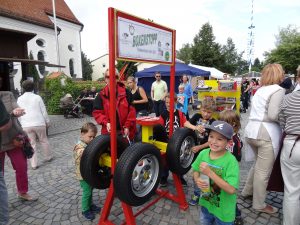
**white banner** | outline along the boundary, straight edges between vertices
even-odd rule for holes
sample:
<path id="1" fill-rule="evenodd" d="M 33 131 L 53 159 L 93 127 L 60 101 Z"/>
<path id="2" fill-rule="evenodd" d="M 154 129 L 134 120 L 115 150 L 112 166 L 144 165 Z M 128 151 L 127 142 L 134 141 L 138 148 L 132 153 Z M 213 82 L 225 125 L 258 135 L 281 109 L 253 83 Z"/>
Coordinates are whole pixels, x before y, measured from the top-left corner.
<path id="1" fill-rule="evenodd" d="M 121 17 L 118 17 L 118 35 L 117 58 L 125 58 L 142 60 L 151 61 L 159 61 L 163 63 L 171 63 L 172 61 L 173 44 L 172 43 L 172 32 L 161 29 Z"/>

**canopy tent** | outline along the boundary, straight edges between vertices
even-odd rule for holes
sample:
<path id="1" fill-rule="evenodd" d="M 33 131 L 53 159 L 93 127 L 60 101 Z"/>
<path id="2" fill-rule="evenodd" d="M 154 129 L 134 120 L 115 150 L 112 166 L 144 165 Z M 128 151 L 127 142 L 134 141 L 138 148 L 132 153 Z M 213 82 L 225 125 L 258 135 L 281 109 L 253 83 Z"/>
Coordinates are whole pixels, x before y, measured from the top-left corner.
<path id="1" fill-rule="evenodd" d="M 154 76 L 155 72 L 160 72 L 163 80 L 167 83 L 169 89 L 170 87 L 170 66 L 166 65 L 158 65 L 143 70 L 135 73 L 135 77 L 138 78 L 138 85 L 143 87 L 148 94 L 150 93 L 152 84 L 155 80 Z M 209 76 L 210 72 L 184 64 L 185 63 L 176 63 L 175 66 L 175 89 L 176 93 L 178 91 L 178 87 L 180 83 L 180 77 L 184 74 L 192 76 Z"/>
<path id="2" fill-rule="evenodd" d="M 189 66 L 193 67 L 207 71 L 211 72 L 210 73 L 210 75 L 212 78 L 219 79 L 223 79 L 224 72 L 221 71 L 217 69 L 212 67 L 208 67 L 196 65 L 190 63 Z"/>

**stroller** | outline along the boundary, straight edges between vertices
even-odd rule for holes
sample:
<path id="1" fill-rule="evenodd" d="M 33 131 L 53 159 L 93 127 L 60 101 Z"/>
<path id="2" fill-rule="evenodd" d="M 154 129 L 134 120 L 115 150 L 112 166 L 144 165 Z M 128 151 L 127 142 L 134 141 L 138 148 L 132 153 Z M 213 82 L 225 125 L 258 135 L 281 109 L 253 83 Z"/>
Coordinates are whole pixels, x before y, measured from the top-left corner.
<path id="1" fill-rule="evenodd" d="M 70 116 L 74 117 L 75 118 L 83 118 L 83 116 L 82 109 L 80 104 L 81 100 L 82 99 L 78 97 L 74 102 L 71 94 L 67 94 L 62 98 L 60 100 L 60 107 L 63 111 L 63 114 L 66 119 Z"/>

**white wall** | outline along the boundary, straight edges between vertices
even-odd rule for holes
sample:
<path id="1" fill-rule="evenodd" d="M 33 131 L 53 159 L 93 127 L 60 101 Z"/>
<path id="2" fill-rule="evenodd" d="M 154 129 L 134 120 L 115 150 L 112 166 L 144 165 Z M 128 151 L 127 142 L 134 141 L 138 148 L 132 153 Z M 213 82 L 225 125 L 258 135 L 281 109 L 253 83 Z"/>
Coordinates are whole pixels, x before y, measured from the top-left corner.
<path id="1" fill-rule="evenodd" d="M 109 68 L 109 56 L 110 55 L 106 54 L 92 61 L 91 64 L 93 65 L 93 69 L 92 80 L 98 80 L 99 78 L 103 78 L 104 76 L 105 71 Z"/>
<path id="2" fill-rule="evenodd" d="M 55 38 L 55 34 L 54 29 L 47 28 L 40 26 L 16 20 L 0 16 L 0 27 L 8 29 L 16 30 L 20 31 L 33 33 L 37 34 L 34 38 L 28 41 L 28 54 L 32 52 L 35 60 L 37 60 L 37 55 L 39 51 L 43 51 L 45 54 L 45 61 L 46 61 L 52 64 L 57 64 L 57 59 Z M 68 22 L 63 20 L 57 19 L 57 25 L 60 27 L 61 31 L 58 37 L 59 41 L 60 56 L 61 60 L 61 64 L 67 67 L 61 69 L 64 73 L 70 76 L 69 67 L 69 59 L 74 59 L 74 72 L 77 78 L 81 78 L 82 76 L 81 54 L 80 37 L 80 32 L 81 26 Z M 14 83 L 16 89 L 17 87 L 20 91 L 21 67 L 21 63 L 14 63 L 15 69 L 18 69 L 18 71 L 14 77 Z M 36 39 L 41 39 L 45 41 L 45 46 L 41 47 L 36 44 Z M 58 71 L 58 68 L 54 67 L 46 67 L 46 71 L 50 73 L 53 72 Z M 68 50 L 68 45 L 71 44 L 74 46 L 74 51 L 72 52 Z M 40 74 L 40 78 L 44 75 Z"/>
<path id="3" fill-rule="evenodd" d="M 138 63 L 137 66 L 137 71 L 140 71 L 145 69 L 148 68 L 158 65 L 159 64 L 147 63 L 141 62 L 143 63 Z"/>
<path id="4" fill-rule="evenodd" d="M 72 59 L 74 60 L 74 74 L 76 74 L 76 78 L 82 78 L 82 70 L 81 57 L 80 34 L 81 26 L 65 21 L 60 19 L 56 19 L 57 23 L 57 25 L 61 30 L 58 36 L 59 49 L 60 55 L 60 64 L 67 67 L 61 69 L 64 73 L 70 76 L 69 60 Z M 74 46 L 74 51 L 70 51 L 68 48 L 69 44 Z M 53 17 L 49 17 L 52 21 L 53 23 Z"/>

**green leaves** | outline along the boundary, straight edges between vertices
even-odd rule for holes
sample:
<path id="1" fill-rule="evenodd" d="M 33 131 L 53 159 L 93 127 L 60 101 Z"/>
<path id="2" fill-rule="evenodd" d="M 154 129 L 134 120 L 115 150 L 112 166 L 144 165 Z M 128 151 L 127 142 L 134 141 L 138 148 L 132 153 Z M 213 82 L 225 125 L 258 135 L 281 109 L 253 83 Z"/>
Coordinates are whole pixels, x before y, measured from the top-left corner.
<path id="1" fill-rule="evenodd" d="M 66 76 L 65 84 L 67 85 L 63 86 L 61 84 L 61 77 L 56 78 L 52 79 L 45 79 L 45 81 L 44 85 L 45 89 L 44 92 L 40 93 L 43 99 L 49 114 L 57 114 L 61 113 L 61 109 L 59 107 L 60 100 L 65 94 L 70 93 L 73 97 L 74 102 L 75 100 L 78 96 L 79 96 L 81 91 L 85 88 L 89 88 L 87 89 L 90 90 L 92 86 L 95 86 L 97 91 L 98 91 L 103 88 L 105 84 L 100 82 L 94 81 L 75 81 L 70 78 Z"/>
<path id="2" fill-rule="evenodd" d="M 247 62 L 244 60 L 242 58 L 243 53 L 238 53 L 234 43 L 232 39 L 228 37 L 226 45 L 221 45 L 215 41 L 215 37 L 213 33 L 213 28 L 209 23 L 205 23 L 201 28 L 194 38 L 193 40 L 193 44 L 184 44 L 182 48 L 178 52 L 177 57 L 182 60 L 186 63 L 192 62 L 193 64 L 211 67 L 216 67 L 224 72 L 233 74 L 236 73 L 243 72 L 247 66 Z"/>
<path id="3" fill-rule="evenodd" d="M 82 79 L 85 80 L 92 80 L 93 67 L 90 60 L 89 60 L 84 52 L 81 52 L 82 68 Z"/>
<path id="4" fill-rule="evenodd" d="M 284 68 L 286 73 L 295 73 L 297 68 L 300 63 L 300 36 L 299 27 L 293 26 L 294 25 L 290 25 L 285 28 L 281 28 L 278 35 L 276 35 L 276 48 L 272 50 L 269 52 L 265 52 L 266 59 L 266 63 L 280 63 L 283 67 Z"/>

